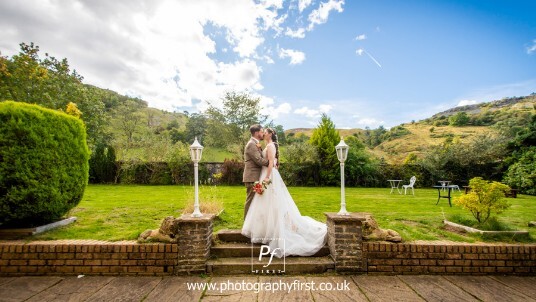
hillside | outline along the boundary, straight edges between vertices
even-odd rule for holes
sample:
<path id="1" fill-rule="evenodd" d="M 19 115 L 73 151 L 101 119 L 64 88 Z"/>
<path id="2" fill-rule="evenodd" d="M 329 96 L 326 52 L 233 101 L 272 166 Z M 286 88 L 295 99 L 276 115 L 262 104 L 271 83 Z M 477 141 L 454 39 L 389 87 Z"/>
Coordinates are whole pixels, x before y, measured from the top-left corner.
<path id="1" fill-rule="evenodd" d="M 478 135 L 488 133 L 501 134 L 513 137 L 518 130 L 524 127 L 532 115 L 536 114 L 536 93 L 529 96 L 509 98 L 490 102 L 452 108 L 436 114 L 429 118 L 413 123 L 402 124 L 389 130 L 381 129 L 368 130 L 360 129 L 338 129 L 342 136 L 356 135 L 363 140 L 373 154 L 378 158 L 382 158 L 389 163 L 402 163 L 407 156 L 412 153 L 420 157 L 429 147 L 441 144 L 448 139 L 458 139 L 462 142 L 470 140 Z M 313 131 L 312 127 L 286 130 L 287 135 L 298 137 L 304 135 L 310 137 Z M 452 117 L 462 113 L 467 116 L 466 126 L 452 126 Z M 370 141 L 375 136 L 375 141 Z"/>
<path id="2" fill-rule="evenodd" d="M 435 114 L 432 118 L 438 118 L 442 116 L 449 116 L 455 114 L 459 112 L 464 112 L 475 115 L 481 113 L 486 110 L 495 111 L 511 108 L 512 109 L 524 110 L 525 109 L 534 110 L 534 105 L 536 102 L 536 94 L 534 93 L 529 96 L 523 97 L 517 97 L 507 98 L 490 102 L 484 103 L 480 103 L 472 105 L 461 106 L 455 107 L 439 113 Z"/>
<path id="3" fill-rule="evenodd" d="M 304 135 L 308 137 L 312 135 L 314 129 L 312 128 L 297 128 L 293 129 L 290 129 L 285 131 L 285 133 L 288 137 L 289 133 L 292 137 L 292 135 L 297 136 Z M 365 130 L 361 129 L 353 128 L 355 129 L 338 129 L 339 132 L 341 136 L 345 137 L 350 136 L 355 134 L 359 135 L 363 133 L 364 133 Z"/>
<path id="4" fill-rule="evenodd" d="M 476 135 L 488 133 L 497 133 L 497 130 L 486 126 L 466 126 L 462 127 L 446 126 L 438 126 L 436 127 L 420 123 L 401 125 L 411 133 L 402 137 L 391 140 L 384 141 L 379 145 L 371 150 L 373 154 L 379 158 L 383 158 L 387 163 L 402 163 L 409 154 L 413 153 L 419 157 L 425 152 L 428 147 L 441 144 L 448 138 L 457 138 L 463 142 L 470 139 Z"/>

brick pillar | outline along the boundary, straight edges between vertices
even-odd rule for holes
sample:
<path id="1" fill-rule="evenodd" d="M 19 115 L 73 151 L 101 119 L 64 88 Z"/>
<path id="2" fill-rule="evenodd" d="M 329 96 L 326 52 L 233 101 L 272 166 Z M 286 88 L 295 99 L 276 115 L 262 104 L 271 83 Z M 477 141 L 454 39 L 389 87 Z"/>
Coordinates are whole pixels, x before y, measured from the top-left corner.
<path id="1" fill-rule="evenodd" d="M 365 219 L 363 213 L 350 213 L 350 215 L 339 215 L 336 213 L 324 213 L 327 217 L 328 240 L 327 240 L 331 255 L 335 262 L 335 270 L 338 272 L 365 272 L 366 270 L 365 266 L 366 264 L 363 258 L 362 243 L 362 223 Z"/>
<path id="2" fill-rule="evenodd" d="M 212 240 L 213 222 L 215 215 L 211 214 L 205 214 L 201 217 L 195 218 L 191 217 L 189 213 L 178 218 L 178 238 L 177 242 L 178 246 L 178 265 L 176 269 L 176 274 L 197 274 L 206 272 L 206 262 L 210 255 L 210 251 Z"/>

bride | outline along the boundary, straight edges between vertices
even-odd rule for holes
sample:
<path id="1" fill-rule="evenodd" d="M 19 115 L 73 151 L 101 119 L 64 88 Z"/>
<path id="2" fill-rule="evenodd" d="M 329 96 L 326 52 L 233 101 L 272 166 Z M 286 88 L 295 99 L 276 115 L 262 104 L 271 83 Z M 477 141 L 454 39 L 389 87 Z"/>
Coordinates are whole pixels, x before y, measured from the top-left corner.
<path id="1" fill-rule="evenodd" d="M 271 182 L 262 194 L 256 194 L 247 213 L 241 233 L 250 238 L 252 243 L 259 243 L 268 244 L 271 251 L 275 251 L 277 257 L 293 255 L 308 256 L 313 255 L 325 245 L 327 229 L 326 224 L 317 221 L 307 216 L 302 216 L 291 196 L 278 171 L 279 150 L 276 132 L 270 128 L 266 128 L 264 136 L 266 147 L 263 151 L 263 157 L 269 160 L 269 167 L 263 167 L 259 181 Z"/>

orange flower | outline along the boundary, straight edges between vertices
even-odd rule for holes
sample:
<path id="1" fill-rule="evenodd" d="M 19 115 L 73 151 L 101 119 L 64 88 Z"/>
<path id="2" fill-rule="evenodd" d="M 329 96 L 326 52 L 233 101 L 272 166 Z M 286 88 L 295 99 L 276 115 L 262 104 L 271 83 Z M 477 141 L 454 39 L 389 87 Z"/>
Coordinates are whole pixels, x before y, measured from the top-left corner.
<path id="1" fill-rule="evenodd" d="M 253 189 L 257 194 L 262 195 L 264 191 L 264 189 L 261 183 L 257 182 L 255 182 L 253 186 Z"/>
<path id="2" fill-rule="evenodd" d="M 267 189 L 268 185 L 271 184 L 271 180 L 267 181 L 258 182 L 260 181 L 258 181 L 254 182 L 253 189 L 257 194 L 261 195 L 263 194 L 265 189 Z"/>

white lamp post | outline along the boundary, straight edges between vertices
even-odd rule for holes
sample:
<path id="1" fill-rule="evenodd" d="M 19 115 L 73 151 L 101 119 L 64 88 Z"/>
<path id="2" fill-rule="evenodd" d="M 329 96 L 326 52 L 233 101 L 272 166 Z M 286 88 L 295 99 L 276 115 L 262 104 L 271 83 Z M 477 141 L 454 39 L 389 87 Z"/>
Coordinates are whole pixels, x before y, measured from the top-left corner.
<path id="1" fill-rule="evenodd" d="M 345 194 L 345 187 L 344 166 L 344 162 L 346 161 L 348 153 L 349 147 L 344 141 L 342 137 L 341 136 L 341 140 L 337 146 L 335 147 L 338 159 L 340 161 L 341 179 L 341 208 L 339 212 L 337 213 L 340 215 L 349 215 L 349 214 L 346 209 Z"/>
<path id="2" fill-rule="evenodd" d="M 191 216 L 192 217 L 200 217 L 203 215 L 200 211 L 199 205 L 198 180 L 198 164 L 201 159 L 202 155 L 203 147 L 198 141 L 196 136 L 195 139 L 193 143 L 190 147 L 190 152 L 191 158 L 194 163 L 194 172 L 195 190 L 195 194 L 194 211 Z"/>

